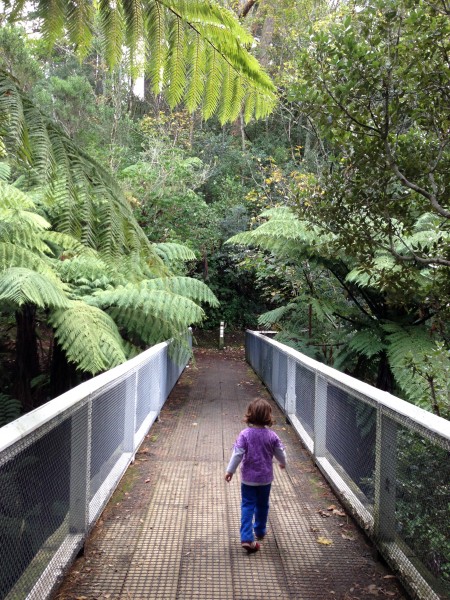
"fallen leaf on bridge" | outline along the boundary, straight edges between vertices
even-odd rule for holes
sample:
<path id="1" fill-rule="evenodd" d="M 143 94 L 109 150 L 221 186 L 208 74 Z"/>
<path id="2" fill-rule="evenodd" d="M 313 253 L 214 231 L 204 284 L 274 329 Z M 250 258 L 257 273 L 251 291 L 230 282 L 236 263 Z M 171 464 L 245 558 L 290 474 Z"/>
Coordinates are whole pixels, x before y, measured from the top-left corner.
<path id="1" fill-rule="evenodd" d="M 321 536 L 317 538 L 317 542 L 323 545 L 331 545 L 333 544 L 332 540 L 330 540 Z"/>

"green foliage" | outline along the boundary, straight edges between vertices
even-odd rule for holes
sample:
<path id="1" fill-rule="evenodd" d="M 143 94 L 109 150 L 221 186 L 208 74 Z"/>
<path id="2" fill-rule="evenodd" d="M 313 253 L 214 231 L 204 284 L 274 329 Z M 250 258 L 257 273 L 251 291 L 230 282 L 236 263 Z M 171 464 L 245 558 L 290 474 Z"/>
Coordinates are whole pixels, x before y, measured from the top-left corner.
<path id="1" fill-rule="evenodd" d="M 195 253 L 184 245 L 168 242 L 163 242 L 154 244 L 155 249 L 157 253 L 169 267 L 175 263 L 192 261 L 196 259 Z"/>
<path id="2" fill-rule="evenodd" d="M 112 259 L 128 251 L 146 254 L 148 260 L 155 269 L 160 262 L 135 220 L 129 205 L 111 174 L 82 151 L 34 106 L 7 75 L 0 73 L 0 137 L 4 142 L 6 151 L 19 167 L 28 169 L 29 177 L 44 190 L 42 200 L 53 226 L 61 232 L 72 236 L 101 252 L 105 256 Z"/>
<path id="3" fill-rule="evenodd" d="M 95 25 L 99 26 L 104 55 L 111 66 L 119 64 L 123 55 L 123 46 L 128 50 L 132 75 L 143 74 L 144 69 L 151 82 L 155 95 L 165 91 L 169 105 L 173 107 L 183 100 L 191 111 L 201 109 L 206 119 L 216 112 L 222 122 L 235 119 L 243 105 L 247 119 L 264 117 L 272 110 L 275 103 L 275 88 L 270 79 L 247 49 L 254 41 L 229 11 L 214 2 L 175 0 L 151 0 L 147 3 L 122 1 L 113 5 L 103 1 L 94 6 L 88 2 L 70 3 L 39 0 L 38 7 L 44 37 L 50 49 L 66 30 L 69 41 L 77 50 L 80 57 L 84 59 L 92 45 Z M 140 67 L 138 58 L 144 49 L 145 67 Z"/>
<path id="4" fill-rule="evenodd" d="M 190 324 L 201 322 L 204 314 L 198 303 L 206 302 L 213 306 L 218 306 L 217 300 L 206 285 L 197 280 L 185 277 L 171 277 L 146 280 L 139 283 L 120 286 L 111 291 L 99 291 L 87 301 L 108 310 L 116 321 L 137 339 L 146 344 L 153 344 L 176 336 L 185 331 Z"/>
<path id="5" fill-rule="evenodd" d="M 343 252 L 334 255 L 327 244 L 335 239 L 333 235 L 325 234 L 316 226 L 305 220 L 299 220 L 289 208 L 267 210 L 261 215 L 268 220 L 255 229 L 233 236 L 227 243 L 248 244 L 269 252 L 279 260 L 292 265 L 292 276 L 297 282 L 286 303 L 284 298 L 276 309 L 262 315 L 259 322 L 264 326 L 282 328 L 278 338 L 311 355 L 333 360 L 334 366 L 349 370 L 352 365 L 357 375 L 365 365 L 365 376 L 371 384 L 382 379 L 380 372 L 376 373 L 373 368 L 376 363 L 379 369 L 385 369 L 384 358 L 388 358 L 388 365 L 400 393 L 409 400 L 438 414 L 448 414 L 450 370 L 448 351 L 436 344 L 436 338 L 428 326 L 408 322 L 404 315 L 395 322 L 393 311 L 386 304 L 384 295 L 389 289 L 381 283 L 382 271 L 395 269 L 395 259 L 389 254 L 377 254 L 371 264 L 371 269 L 354 262 L 353 270 L 344 264 L 350 260 Z M 323 267 L 338 280 L 340 288 L 339 294 L 348 294 L 347 302 L 334 293 L 328 301 L 325 294 L 332 292 L 331 286 L 323 287 L 324 280 L 313 278 L 306 265 L 313 264 Z M 432 369 L 433 359 L 438 353 L 441 358 Z M 301 307 L 307 302 L 310 307 L 309 314 Z M 334 346 L 339 348 L 337 355 L 328 351 Z M 307 330 L 310 338 L 314 328 L 314 339 L 305 339 Z M 326 333 L 321 342 L 317 331 Z M 316 320 L 322 321 L 321 327 L 317 327 Z"/>
<path id="6" fill-rule="evenodd" d="M 407 544 L 427 567 L 431 573 L 445 585 L 450 584 L 450 536 L 448 516 L 450 469 L 448 449 L 441 448 L 411 431 L 401 429 L 398 438 L 398 451 L 396 495 L 397 497 L 396 512 L 400 534 Z"/>
<path id="7" fill-rule="evenodd" d="M 39 63 L 32 56 L 30 50 L 31 43 L 28 39 L 24 29 L 8 25 L 2 24 L 0 31 L 0 71 L 7 71 L 17 80 L 21 82 L 21 84 L 26 90 L 30 90 L 42 77 L 42 73 Z"/>
<path id="8" fill-rule="evenodd" d="M 122 339 L 115 323 L 111 317 L 96 307 L 90 306 L 83 302 L 71 302 L 66 308 L 52 311 L 48 320 L 54 329 L 55 336 L 65 353 L 69 361 L 73 363 L 82 371 L 94 374 L 104 371 L 124 362 L 126 358 Z"/>
<path id="9" fill-rule="evenodd" d="M 0 427 L 1 427 L 12 421 L 16 419 L 20 416 L 21 412 L 21 403 L 17 399 L 13 398 L 6 394 L 0 392 Z"/>
<path id="10" fill-rule="evenodd" d="M 20 307 L 26 304 L 33 304 L 39 307 L 64 308 L 68 307 L 68 301 L 62 289 L 55 286 L 55 283 L 44 275 L 35 272 L 35 271 L 21 267 L 12 267 L 2 271 L 0 275 L 0 300 L 7 304 L 14 306 Z"/>
<path id="11" fill-rule="evenodd" d="M 442 343 L 437 343 L 425 328 L 411 327 L 402 327 L 397 324 L 386 324 L 382 327 L 387 334 L 389 361 L 397 383 L 410 400 L 416 404 L 443 416 L 450 417 L 450 356 L 449 352 Z"/>

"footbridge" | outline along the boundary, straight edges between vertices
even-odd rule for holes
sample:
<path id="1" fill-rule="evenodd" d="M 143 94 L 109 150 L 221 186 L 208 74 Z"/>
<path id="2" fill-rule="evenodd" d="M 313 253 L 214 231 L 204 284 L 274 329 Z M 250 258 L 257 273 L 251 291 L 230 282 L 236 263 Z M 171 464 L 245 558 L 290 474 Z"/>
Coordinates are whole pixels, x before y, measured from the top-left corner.
<path id="1" fill-rule="evenodd" d="M 127 363 L 76 388 L 0 430 L 0 599 L 5 600 L 273 600 L 371 600 L 375 598 L 441 600 L 449 597 L 450 565 L 449 515 L 450 499 L 450 423 L 306 357 L 258 332 L 246 332 L 246 349 L 194 350 L 195 359 L 186 366 L 172 356 L 169 344 L 160 344 Z M 259 552 L 248 556 L 239 545 L 240 489 L 237 477 L 227 485 L 223 474 L 247 404 L 254 397 L 265 397 L 273 403 L 276 431 L 286 445 L 289 464 L 286 471 L 277 470 L 272 490 L 268 533 Z"/>

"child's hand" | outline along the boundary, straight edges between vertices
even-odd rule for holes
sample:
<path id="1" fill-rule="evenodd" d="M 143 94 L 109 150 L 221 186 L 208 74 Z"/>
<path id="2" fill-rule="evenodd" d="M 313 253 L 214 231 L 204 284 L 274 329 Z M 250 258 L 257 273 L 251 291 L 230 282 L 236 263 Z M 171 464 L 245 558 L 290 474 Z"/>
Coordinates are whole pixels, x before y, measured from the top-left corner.
<path id="1" fill-rule="evenodd" d="M 228 483 L 229 482 L 231 481 L 233 477 L 233 473 L 231 473 L 227 472 L 225 475 L 225 479 Z"/>

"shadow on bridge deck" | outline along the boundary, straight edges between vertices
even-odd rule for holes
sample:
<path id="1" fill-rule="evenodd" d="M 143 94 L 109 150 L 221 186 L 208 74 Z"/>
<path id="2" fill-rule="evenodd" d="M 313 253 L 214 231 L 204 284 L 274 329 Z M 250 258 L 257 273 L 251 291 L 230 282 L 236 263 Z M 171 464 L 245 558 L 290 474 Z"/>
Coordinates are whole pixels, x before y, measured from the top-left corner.
<path id="1" fill-rule="evenodd" d="M 272 492 L 268 534 L 259 553 L 247 556 L 239 544 L 240 488 L 238 477 L 227 485 L 223 476 L 234 440 L 243 427 L 242 416 L 249 401 L 258 396 L 268 397 L 268 393 L 245 362 L 242 351 L 196 350 L 196 363 L 186 369 L 162 411 L 160 420 L 151 429 L 131 466 L 87 542 L 84 556 L 78 559 L 56 596 L 57 600 L 276 600 L 317 600 L 333 599 L 346 600 L 403 599 L 407 597 L 393 576 L 377 560 L 370 544 L 343 510 L 290 427 L 274 405 L 277 422 L 274 428 L 286 445 L 289 463 L 286 471 L 276 470 Z"/>

